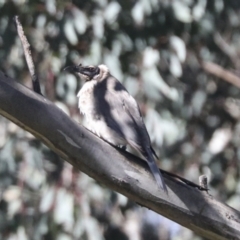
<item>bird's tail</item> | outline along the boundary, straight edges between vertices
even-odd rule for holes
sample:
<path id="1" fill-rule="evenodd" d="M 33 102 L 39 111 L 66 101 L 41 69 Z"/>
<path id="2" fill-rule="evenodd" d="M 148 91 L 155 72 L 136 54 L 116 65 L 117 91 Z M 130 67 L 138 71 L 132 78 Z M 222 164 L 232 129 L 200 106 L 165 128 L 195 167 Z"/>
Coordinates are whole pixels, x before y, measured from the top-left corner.
<path id="1" fill-rule="evenodd" d="M 153 153 L 149 151 L 145 156 L 147 160 L 147 162 L 152 173 L 156 181 L 159 188 L 163 189 L 165 193 L 168 193 L 166 185 L 163 177 L 153 157 Z"/>

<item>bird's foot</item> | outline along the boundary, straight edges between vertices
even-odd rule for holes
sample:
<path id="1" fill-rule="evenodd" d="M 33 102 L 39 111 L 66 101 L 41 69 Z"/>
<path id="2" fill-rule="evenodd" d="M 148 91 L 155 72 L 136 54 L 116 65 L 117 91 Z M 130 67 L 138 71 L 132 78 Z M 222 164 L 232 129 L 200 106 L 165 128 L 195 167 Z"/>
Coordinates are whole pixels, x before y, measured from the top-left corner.
<path id="1" fill-rule="evenodd" d="M 126 145 L 118 145 L 117 147 L 125 151 L 126 151 L 127 147 Z"/>

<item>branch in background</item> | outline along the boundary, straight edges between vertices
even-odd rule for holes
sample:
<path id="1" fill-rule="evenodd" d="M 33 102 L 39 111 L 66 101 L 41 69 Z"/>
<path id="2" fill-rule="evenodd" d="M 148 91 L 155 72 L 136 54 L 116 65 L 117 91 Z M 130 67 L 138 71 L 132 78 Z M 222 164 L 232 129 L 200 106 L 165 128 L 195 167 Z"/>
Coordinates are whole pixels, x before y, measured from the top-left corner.
<path id="1" fill-rule="evenodd" d="M 239 88 L 240 88 L 240 78 L 231 72 L 212 62 L 202 62 L 202 66 L 205 71 L 216 76 L 217 77 L 222 79 L 230 83 Z"/>
<path id="2" fill-rule="evenodd" d="M 215 33 L 214 36 L 214 40 L 216 44 L 222 51 L 224 53 L 231 59 L 232 64 L 234 64 L 235 68 L 238 69 L 239 67 L 239 58 L 237 53 L 235 49 L 218 33 Z"/>
<path id="3" fill-rule="evenodd" d="M 199 191 L 198 189 L 182 183 L 168 176 L 164 175 L 164 179 L 168 188 L 168 195 L 160 191 L 148 169 L 147 163 L 129 153 L 116 149 L 73 121 L 62 111 L 49 101 L 13 80 L 0 72 L 0 114 L 4 116 L 21 127 L 30 132 L 43 142 L 60 156 L 71 164 L 77 169 L 82 171 L 108 187 L 126 196 L 130 199 L 194 231 L 198 234 L 209 239 L 233 239 L 240 240 L 240 212 L 237 211 L 215 199 L 205 192 Z"/>
<path id="4" fill-rule="evenodd" d="M 32 57 L 30 47 L 30 45 L 24 33 L 23 28 L 18 18 L 18 16 L 15 16 L 14 19 L 19 37 L 22 43 L 23 48 L 25 57 L 29 71 L 31 76 L 33 87 L 34 92 L 38 93 L 38 94 L 42 95 L 39 81 L 38 77 L 36 73 L 35 68 Z"/>

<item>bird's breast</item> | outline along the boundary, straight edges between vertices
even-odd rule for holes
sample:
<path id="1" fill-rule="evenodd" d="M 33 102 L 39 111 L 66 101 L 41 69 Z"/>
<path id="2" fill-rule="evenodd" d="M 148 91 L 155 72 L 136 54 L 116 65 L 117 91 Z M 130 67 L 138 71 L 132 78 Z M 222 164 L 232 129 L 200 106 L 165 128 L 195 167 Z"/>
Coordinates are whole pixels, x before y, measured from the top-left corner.
<path id="1" fill-rule="evenodd" d="M 103 108 L 107 108 L 108 104 L 104 101 L 103 94 L 96 93 L 96 90 L 102 90 L 97 88 L 97 83 L 86 82 L 83 86 L 79 92 L 77 96 L 79 99 L 78 104 L 80 111 L 84 116 L 86 122 L 85 126 L 91 131 L 97 135 L 110 143 L 114 145 L 126 145 L 126 140 L 115 130 L 111 128 L 106 120 L 106 116 L 104 115 L 105 111 Z"/>
<path id="2" fill-rule="evenodd" d="M 80 112 L 88 118 L 93 115 L 94 115 L 95 109 L 94 91 L 94 88 L 97 82 L 91 81 L 85 83 L 78 93 L 77 96 L 79 98 L 78 105 Z"/>

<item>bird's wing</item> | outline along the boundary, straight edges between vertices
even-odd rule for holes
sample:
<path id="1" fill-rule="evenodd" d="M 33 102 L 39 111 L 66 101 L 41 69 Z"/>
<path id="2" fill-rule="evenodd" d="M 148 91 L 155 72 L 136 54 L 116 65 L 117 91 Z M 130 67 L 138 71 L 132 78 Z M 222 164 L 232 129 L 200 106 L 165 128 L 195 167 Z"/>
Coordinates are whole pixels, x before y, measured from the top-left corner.
<path id="1" fill-rule="evenodd" d="M 112 77 L 108 78 L 106 83 L 107 91 L 105 91 L 104 96 L 100 96 L 100 98 L 105 98 L 98 102 L 104 103 L 104 110 L 103 106 L 99 107 L 104 113 L 102 114 L 110 128 L 114 129 L 119 132 L 120 135 L 123 136 L 128 143 L 141 152 L 142 152 L 141 146 L 150 147 L 150 139 L 141 115 L 138 104 L 135 100 L 127 91 L 124 87 L 119 81 Z M 97 92 L 102 92 L 101 90 Z"/>
<path id="2" fill-rule="evenodd" d="M 101 115 L 105 118 L 105 120 L 110 128 L 115 130 L 119 136 L 123 137 L 128 143 L 142 154 L 146 159 L 152 173 L 159 187 L 163 189 L 167 193 L 167 189 L 164 180 L 154 160 L 153 153 L 155 156 L 155 153 L 151 146 L 151 142 L 137 103 L 134 98 L 130 95 L 121 83 L 113 77 L 109 77 L 103 83 L 103 88 L 108 90 L 102 91 L 96 90 L 96 94 L 101 92 L 101 95 L 98 95 L 96 104 L 99 106 L 96 108 L 102 111 Z"/>

